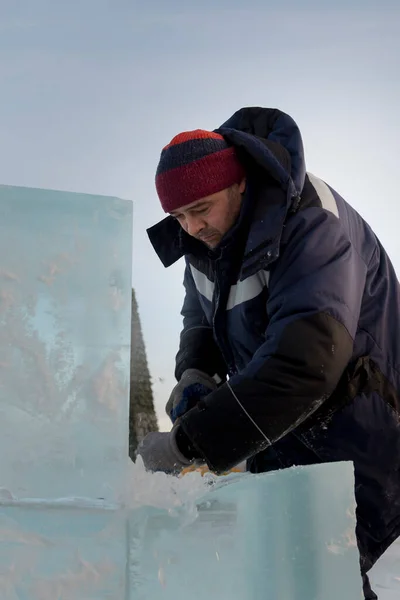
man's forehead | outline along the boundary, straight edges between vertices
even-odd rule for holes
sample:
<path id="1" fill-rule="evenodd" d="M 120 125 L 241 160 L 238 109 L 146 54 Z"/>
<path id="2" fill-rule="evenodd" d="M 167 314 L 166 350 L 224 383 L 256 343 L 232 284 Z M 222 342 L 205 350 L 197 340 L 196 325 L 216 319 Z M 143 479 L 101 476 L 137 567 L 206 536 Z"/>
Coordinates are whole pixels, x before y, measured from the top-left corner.
<path id="1" fill-rule="evenodd" d="M 180 214 L 183 212 L 189 211 L 201 205 L 210 200 L 210 197 L 205 197 L 183 206 L 178 209 L 171 211 L 170 214 L 174 216 L 175 215 Z"/>

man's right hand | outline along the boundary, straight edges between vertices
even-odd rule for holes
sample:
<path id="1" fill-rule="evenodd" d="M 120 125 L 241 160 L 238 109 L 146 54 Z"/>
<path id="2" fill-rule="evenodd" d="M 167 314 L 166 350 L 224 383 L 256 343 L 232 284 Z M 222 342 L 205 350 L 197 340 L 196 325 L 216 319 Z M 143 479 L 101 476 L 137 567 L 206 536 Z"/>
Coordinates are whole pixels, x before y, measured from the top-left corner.
<path id="1" fill-rule="evenodd" d="M 172 391 L 166 406 L 166 411 L 172 422 L 175 423 L 175 421 L 189 410 L 195 406 L 200 399 L 209 394 L 217 388 L 217 384 L 215 380 L 207 374 L 196 369 L 187 369 L 182 375 L 181 379 Z"/>

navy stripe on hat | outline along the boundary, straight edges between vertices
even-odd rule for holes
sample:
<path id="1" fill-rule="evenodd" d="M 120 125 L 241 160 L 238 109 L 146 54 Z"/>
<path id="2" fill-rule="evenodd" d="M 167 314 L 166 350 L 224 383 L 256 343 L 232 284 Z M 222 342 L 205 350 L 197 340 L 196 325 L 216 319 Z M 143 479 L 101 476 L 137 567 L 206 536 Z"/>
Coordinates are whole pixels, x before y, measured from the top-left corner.
<path id="1" fill-rule="evenodd" d="M 157 170 L 156 175 L 160 175 L 166 171 L 183 166 L 200 159 L 210 154 L 224 150 L 229 147 L 227 143 L 224 139 L 219 139 L 209 138 L 207 139 L 195 139 L 186 141 L 182 143 L 167 147 L 161 154 L 161 159 Z"/>

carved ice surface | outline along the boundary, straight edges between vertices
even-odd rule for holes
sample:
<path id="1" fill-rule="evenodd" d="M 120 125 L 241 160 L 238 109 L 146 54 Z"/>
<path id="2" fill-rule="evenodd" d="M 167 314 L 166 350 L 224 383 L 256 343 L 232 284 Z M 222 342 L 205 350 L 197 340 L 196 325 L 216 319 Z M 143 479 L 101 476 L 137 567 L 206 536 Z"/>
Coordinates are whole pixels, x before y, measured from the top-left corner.
<path id="1" fill-rule="evenodd" d="M 243 474 L 219 478 L 192 473 L 180 479 L 145 472 L 140 462 L 133 466 L 128 457 L 128 426 L 131 293 L 132 203 L 114 198 L 2 186 L 0 190 L 0 526 L 0 600 L 178 600 L 269 600 L 353 600 L 362 597 L 354 530 L 353 467 L 348 463 L 321 465 L 256 476 Z"/>

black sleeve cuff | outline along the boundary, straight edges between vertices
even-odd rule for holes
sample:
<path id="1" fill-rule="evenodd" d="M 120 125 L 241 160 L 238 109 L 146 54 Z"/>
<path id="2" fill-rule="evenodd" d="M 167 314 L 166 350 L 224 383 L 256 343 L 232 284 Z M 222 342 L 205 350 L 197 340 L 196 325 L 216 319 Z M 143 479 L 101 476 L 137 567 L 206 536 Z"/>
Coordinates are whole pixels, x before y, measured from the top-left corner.
<path id="1" fill-rule="evenodd" d="M 189 460 L 194 460 L 204 458 L 201 454 L 194 446 L 187 435 L 182 427 L 178 426 L 177 428 L 175 440 L 179 451 L 183 456 Z"/>

